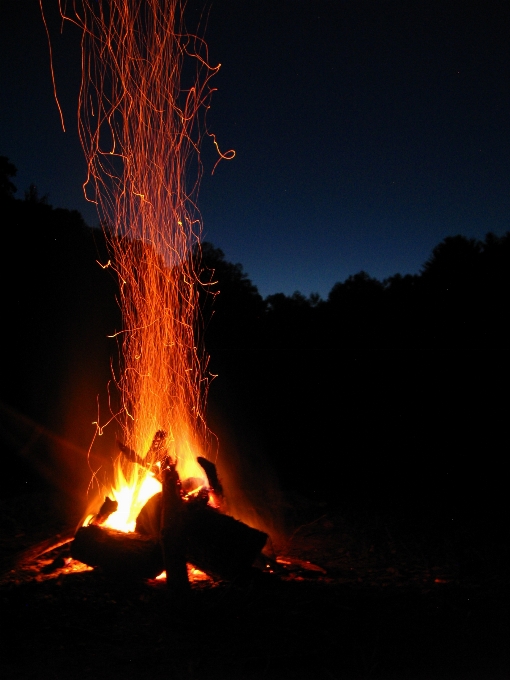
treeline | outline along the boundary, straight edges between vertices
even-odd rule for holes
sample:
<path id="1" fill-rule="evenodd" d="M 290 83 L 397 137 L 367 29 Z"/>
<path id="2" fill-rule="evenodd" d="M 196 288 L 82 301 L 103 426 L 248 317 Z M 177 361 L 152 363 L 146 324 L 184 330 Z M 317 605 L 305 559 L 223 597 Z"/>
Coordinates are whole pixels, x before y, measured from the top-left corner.
<path id="1" fill-rule="evenodd" d="M 0 207 L 3 265 L 0 269 L 2 332 L 0 336 L 1 373 L 0 388 L 0 457 L 4 474 L 0 478 L 0 489 L 5 492 L 38 488 L 41 484 L 68 481 L 70 486 L 90 476 L 86 454 L 94 432 L 93 422 L 98 416 L 97 395 L 103 394 L 111 377 L 110 356 L 116 345 L 106 337 L 120 327 L 115 281 L 112 274 L 98 266 L 97 261 L 107 262 L 107 254 L 101 232 L 88 227 L 79 212 L 55 208 L 33 187 L 28 188 L 23 199 L 15 199 L 14 167 L 5 157 L 0 159 Z"/>
<path id="2" fill-rule="evenodd" d="M 458 235 L 447 238 L 435 247 L 418 275 L 397 274 L 381 282 L 363 271 L 335 284 L 324 301 L 317 295 L 275 293 L 263 299 L 241 265 L 228 262 L 220 249 L 209 243 L 203 243 L 196 259 L 203 285 L 201 303 L 207 347 L 211 354 L 230 349 L 329 349 L 352 348 L 357 350 L 440 349 L 477 349 L 508 346 L 509 332 L 505 311 L 510 295 L 510 231 L 500 237 L 489 232 L 483 241 Z M 21 281 L 32 274 L 40 283 L 30 294 L 37 295 L 42 288 L 54 289 L 68 280 L 70 286 L 84 276 L 80 269 L 102 257 L 108 259 L 103 234 L 86 226 L 78 212 L 51 208 L 45 195 L 40 197 L 34 185 L 26 189 L 24 200 L 14 199 L 16 188 L 12 182 L 17 168 L 5 157 L 0 157 L 0 206 L 5 224 L 5 244 L 13 246 L 5 252 L 24 251 L 18 254 L 26 264 L 29 252 L 35 255 L 28 268 L 23 265 L 18 275 Z M 32 304 L 43 317 L 49 299 Z M 69 293 L 69 304 L 76 306 L 74 291 Z"/>
<path id="3" fill-rule="evenodd" d="M 102 233 L 86 225 L 79 212 L 51 207 L 45 197 L 40 197 L 35 187 L 29 187 L 23 201 L 8 197 L 0 202 L 3 230 L 2 238 L 4 262 L 1 272 L 3 331 L 1 338 L 3 365 L 2 400 L 55 426 L 61 419 L 54 406 L 56 399 L 69 399 L 72 383 L 78 384 L 101 353 L 106 332 L 120 325 L 118 309 L 115 299 L 116 285 L 112 275 L 103 271 L 96 262 L 107 262 L 107 254 Z"/>
<path id="4" fill-rule="evenodd" d="M 241 268 L 226 261 L 221 251 L 206 243 L 203 247 L 203 261 L 216 272 L 218 294 L 206 331 L 206 343 L 211 355 L 211 370 L 221 376 L 211 385 L 211 403 L 230 415 L 230 437 L 237 442 L 251 441 L 255 458 L 260 451 L 268 453 L 284 483 L 317 497 L 325 497 L 407 513 L 414 518 L 418 507 L 429 522 L 439 513 L 442 518 L 462 512 L 482 519 L 500 496 L 502 467 L 497 457 L 506 435 L 509 330 L 507 320 L 510 297 L 510 232 L 501 237 L 489 233 L 483 241 L 460 236 L 448 237 L 436 247 L 418 275 L 395 276 L 381 282 L 361 272 L 334 286 L 325 301 L 313 296 L 274 294 L 263 300 Z"/>
<path id="5" fill-rule="evenodd" d="M 211 289 L 220 293 L 214 301 L 214 312 L 208 330 L 210 351 L 235 347 L 314 349 L 396 350 L 401 349 L 477 349 L 509 346 L 510 332 L 505 313 L 510 297 L 510 231 L 500 237 L 489 232 L 483 241 L 459 235 L 447 238 L 435 247 L 420 274 L 404 276 L 397 274 L 381 282 L 362 271 L 333 286 L 325 301 L 315 294 L 307 297 L 298 291 L 289 296 L 279 292 L 263 299 L 240 266 L 226 262 L 223 252 L 206 242 L 202 248 L 203 264 L 213 272 L 218 283 Z M 208 309 L 208 299 L 204 296 L 204 307 Z"/>

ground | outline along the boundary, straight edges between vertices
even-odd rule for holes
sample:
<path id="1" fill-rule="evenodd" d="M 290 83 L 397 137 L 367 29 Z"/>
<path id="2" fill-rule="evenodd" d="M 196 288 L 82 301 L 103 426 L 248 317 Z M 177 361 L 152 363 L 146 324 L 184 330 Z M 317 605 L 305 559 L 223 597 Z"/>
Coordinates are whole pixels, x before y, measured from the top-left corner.
<path id="1" fill-rule="evenodd" d="M 0 590 L 3 619 L 1 678 L 101 679 L 252 680 L 282 680 L 359 678 L 497 680 L 509 677 L 509 593 L 500 565 L 475 552 L 444 541 L 435 544 L 416 535 L 394 534 L 391 525 L 377 517 L 350 516 L 331 506 L 308 505 L 302 512 L 302 523 L 274 546 L 279 566 L 264 570 L 256 567 L 250 575 L 235 583 L 195 579 L 189 601 L 179 606 L 169 600 L 164 581 L 131 582 L 108 579 L 97 570 L 83 570 L 82 564 L 70 562 L 62 568 L 51 568 L 52 561 L 64 548 L 38 554 L 67 536 L 68 525 L 57 519 L 52 503 L 42 495 L 8 500 L 1 507 L 3 569 Z"/>

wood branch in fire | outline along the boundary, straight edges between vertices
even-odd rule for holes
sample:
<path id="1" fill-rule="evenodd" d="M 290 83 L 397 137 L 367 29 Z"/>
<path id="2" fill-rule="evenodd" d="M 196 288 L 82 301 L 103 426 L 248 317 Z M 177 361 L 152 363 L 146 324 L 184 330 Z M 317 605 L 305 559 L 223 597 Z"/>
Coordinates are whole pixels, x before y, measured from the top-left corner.
<path id="1" fill-rule="evenodd" d="M 126 445 L 117 438 L 117 446 L 125 458 L 130 462 L 138 465 L 154 473 L 157 478 L 160 479 L 159 474 L 159 470 L 158 466 L 151 464 L 147 462 L 132 449 Z"/>
<path id="2" fill-rule="evenodd" d="M 108 518 L 112 514 L 117 511 L 118 507 L 118 502 L 111 499 L 107 496 L 100 509 L 98 513 L 94 518 L 91 523 L 93 524 L 100 525 L 104 523 Z"/>
<path id="3" fill-rule="evenodd" d="M 160 539 L 167 579 L 167 586 L 171 595 L 175 597 L 183 597 L 189 590 L 189 584 L 186 557 L 187 530 L 184 504 L 182 496 L 180 480 L 176 469 L 176 465 L 166 458 L 162 466 L 161 521 Z"/>
<path id="4" fill-rule="evenodd" d="M 220 481 L 218 477 L 216 468 L 215 464 L 200 455 L 198 458 L 197 456 L 197 461 L 200 465 L 204 471 L 206 475 L 208 480 L 209 486 L 214 493 L 219 497 L 223 497 L 223 489 Z"/>

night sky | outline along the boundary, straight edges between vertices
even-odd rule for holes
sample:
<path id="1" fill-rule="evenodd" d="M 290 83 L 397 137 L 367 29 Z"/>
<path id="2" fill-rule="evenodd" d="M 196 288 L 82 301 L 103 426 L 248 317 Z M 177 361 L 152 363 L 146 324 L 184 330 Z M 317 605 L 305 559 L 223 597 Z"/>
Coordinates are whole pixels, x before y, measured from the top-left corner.
<path id="1" fill-rule="evenodd" d="M 211 177 L 215 160 L 211 141 L 203 146 L 204 174 L 199 202 L 203 217 L 205 238 L 224 250 L 228 260 L 241 263 L 263 296 L 277 292 L 327 295 L 333 284 L 362 269 L 381 280 L 395 273 L 416 273 L 442 238 L 459 233 L 481 239 L 490 230 L 500 235 L 509 229 L 510 136 L 508 130 L 510 95 L 510 4 L 500 1 L 471 2 L 400 0 L 213 0 L 209 3 L 191 0 L 187 12 L 188 27 L 206 36 L 212 63 L 222 63 L 207 123 L 223 150 L 236 149 L 236 160 L 221 163 Z M 3 0 L 0 27 L 0 155 L 7 155 L 18 168 L 18 198 L 31 182 L 56 206 L 79 209 L 90 225 L 98 224 L 94 209 L 83 200 L 81 185 L 85 178 L 85 163 L 77 135 L 77 96 L 80 74 L 79 33 L 68 24 L 60 36 L 56 0 L 44 0 L 52 35 L 58 93 L 64 110 L 67 132 L 63 133 L 53 95 L 46 38 L 37 0 Z"/>

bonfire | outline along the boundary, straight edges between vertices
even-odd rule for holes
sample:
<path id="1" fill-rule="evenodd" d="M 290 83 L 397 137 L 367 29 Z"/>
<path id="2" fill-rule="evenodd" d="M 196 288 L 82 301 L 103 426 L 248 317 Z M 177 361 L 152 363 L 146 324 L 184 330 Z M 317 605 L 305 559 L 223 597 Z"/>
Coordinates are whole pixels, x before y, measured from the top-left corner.
<path id="1" fill-rule="evenodd" d="M 215 464 L 217 453 L 204 416 L 209 379 L 206 356 L 200 337 L 199 293 L 211 280 L 203 280 L 200 259 L 201 221 L 196 202 L 201 169 L 199 149 L 206 130 L 205 117 L 212 92 L 210 80 L 220 66 L 210 66 L 205 42 L 184 28 L 183 9 L 178 0 L 95 0 L 61 6 L 62 19 L 75 23 L 82 32 L 82 79 L 79 103 L 79 129 L 88 169 L 84 196 L 96 205 L 109 247 L 110 259 L 100 265 L 113 271 L 117 279 L 123 327 L 111 335 L 118 341 L 120 361 L 114 368 L 109 396 L 110 413 L 99 415 L 90 452 L 106 426 L 116 427 L 119 434 L 113 479 L 100 478 L 99 471 L 91 469 L 93 482 L 104 492 L 105 502 L 88 515 L 72 543 L 71 555 L 92 567 L 98 566 L 119 576 L 154 578 L 166 570 L 168 584 L 182 593 L 187 589 L 187 561 L 211 575 L 229 579 L 249 568 L 266 543 L 267 535 L 227 515 Z M 212 134 L 220 159 L 233 157 L 233 152 L 222 154 Z M 183 71 L 194 74 L 188 84 L 184 83 Z"/>

